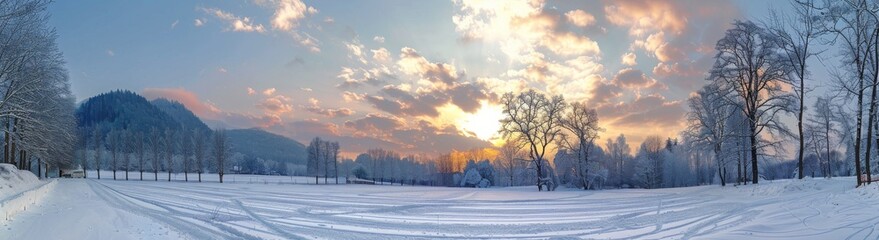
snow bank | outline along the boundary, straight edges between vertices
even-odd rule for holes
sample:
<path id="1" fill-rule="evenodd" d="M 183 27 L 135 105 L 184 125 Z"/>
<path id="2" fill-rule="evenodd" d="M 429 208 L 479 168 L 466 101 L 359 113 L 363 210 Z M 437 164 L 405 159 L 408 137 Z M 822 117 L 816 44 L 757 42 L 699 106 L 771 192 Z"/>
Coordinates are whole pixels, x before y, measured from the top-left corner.
<path id="1" fill-rule="evenodd" d="M 9 220 L 17 213 L 27 210 L 28 206 L 38 203 L 54 188 L 56 181 L 48 181 L 50 182 L 41 181 L 32 173 L 28 171 L 22 171 L 9 164 L 0 164 L 0 218 L 0 222 L 4 222 Z"/>
<path id="2" fill-rule="evenodd" d="M 5 199 L 8 197 L 24 191 L 32 189 L 42 183 L 32 172 L 19 170 L 15 166 L 10 164 L 0 163 L 0 200 Z"/>

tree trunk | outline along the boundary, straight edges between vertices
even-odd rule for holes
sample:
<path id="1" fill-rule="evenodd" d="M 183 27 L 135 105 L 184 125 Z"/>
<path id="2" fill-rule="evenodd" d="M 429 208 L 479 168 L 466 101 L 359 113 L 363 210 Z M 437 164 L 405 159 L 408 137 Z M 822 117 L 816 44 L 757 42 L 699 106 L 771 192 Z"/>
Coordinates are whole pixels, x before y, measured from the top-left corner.
<path id="1" fill-rule="evenodd" d="M 866 125 L 867 127 L 867 138 L 865 150 L 865 173 L 867 180 L 866 184 L 870 184 L 872 180 L 871 179 L 871 170 L 870 165 L 872 152 L 873 128 L 872 126 L 875 120 L 876 96 L 877 86 L 874 82 L 871 87 L 871 95 L 870 106 L 868 110 L 868 121 Z"/>
<path id="2" fill-rule="evenodd" d="M 757 184 L 759 177 L 757 161 L 758 161 L 757 154 L 756 129 L 754 120 L 752 120 L 751 123 L 750 145 L 751 145 L 750 151 L 751 153 L 751 163 L 752 173 L 751 175 L 753 184 Z"/>

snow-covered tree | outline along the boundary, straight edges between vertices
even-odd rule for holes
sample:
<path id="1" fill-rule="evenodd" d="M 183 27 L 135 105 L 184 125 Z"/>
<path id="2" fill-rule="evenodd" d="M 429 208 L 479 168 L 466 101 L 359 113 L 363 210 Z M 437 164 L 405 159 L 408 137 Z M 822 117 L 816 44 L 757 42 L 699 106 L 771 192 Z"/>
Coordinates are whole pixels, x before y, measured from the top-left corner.
<path id="1" fill-rule="evenodd" d="M 502 98 L 503 113 L 505 117 L 501 120 L 502 128 L 501 132 L 505 138 L 520 141 L 527 147 L 536 175 L 536 184 L 539 191 L 543 191 L 546 184 L 553 184 L 547 190 L 554 190 L 558 182 L 548 183 L 554 179 L 545 174 L 555 171 L 547 171 L 552 167 L 544 164 L 548 162 L 545 158 L 548 149 L 562 137 L 561 120 L 566 105 L 562 96 L 555 96 L 548 98 L 545 95 L 532 90 L 520 94 L 506 93 Z"/>

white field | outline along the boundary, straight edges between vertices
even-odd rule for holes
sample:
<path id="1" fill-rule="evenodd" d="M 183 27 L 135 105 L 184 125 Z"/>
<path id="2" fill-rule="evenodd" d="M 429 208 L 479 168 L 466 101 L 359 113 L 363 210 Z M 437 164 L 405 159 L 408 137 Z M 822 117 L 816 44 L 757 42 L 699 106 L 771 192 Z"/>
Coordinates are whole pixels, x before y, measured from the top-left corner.
<path id="1" fill-rule="evenodd" d="M 286 239 L 309 238 L 327 239 L 474 238 L 710 239 L 878 239 L 879 233 L 879 190 L 877 184 L 855 190 L 853 178 L 786 180 L 737 187 L 704 186 L 674 189 L 536 192 L 535 187 L 498 188 L 486 189 L 399 186 L 278 184 L 268 180 L 238 181 L 234 183 L 201 183 L 109 180 L 103 179 L 60 179 L 55 189 L 40 205 L 20 214 L 0 229 L 0 239 Z"/>

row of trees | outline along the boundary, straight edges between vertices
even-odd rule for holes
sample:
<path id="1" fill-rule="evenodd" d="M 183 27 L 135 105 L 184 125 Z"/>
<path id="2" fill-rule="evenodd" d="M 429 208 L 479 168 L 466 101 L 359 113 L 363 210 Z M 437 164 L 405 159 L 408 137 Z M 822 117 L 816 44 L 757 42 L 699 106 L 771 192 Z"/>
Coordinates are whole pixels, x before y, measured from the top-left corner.
<path id="1" fill-rule="evenodd" d="M 49 166 L 68 166 L 73 158 L 73 149 L 76 142 L 75 120 L 73 116 L 74 98 L 69 89 L 68 77 L 62 56 L 56 44 L 57 33 L 48 25 L 47 7 L 50 1 L 44 0 L 10 0 L 0 2 L 0 93 L 0 123 L 4 132 L 3 162 L 15 164 L 22 169 L 31 169 L 36 162 L 38 173 Z"/>
<path id="2" fill-rule="evenodd" d="M 319 176 L 324 176 L 324 183 L 327 184 L 330 173 L 335 179 L 335 184 L 339 184 L 338 178 L 339 166 L 338 168 L 340 147 L 338 142 L 325 141 L 318 137 L 315 137 L 309 144 L 306 149 L 307 153 L 307 173 L 310 175 L 315 177 L 315 184 L 319 184 Z"/>
<path id="3" fill-rule="evenodd" d="M 81 162 L 87 169 L 88 163 L 87 149 L 92 148 L 94 167 L 97 171 L 97 178 L 100 179 L 104 159 L 103 155 L 106 151 L 110 160 L 109 166 L 113 173 L 113 179 L 118 178 L 116 173 L 119 169 L 125 172 L 125 180 L 129 180 L 129 171 L 135 170 L 139 172 L 141 181 L 145 171 L 152 170 L 155 180 L 158 182 L 160 170 L 167 172 L 169 182 L 174 171 L 175 162 L 181 163 L 180 170 L 184 175 L 184 179 L 188 182 L 188 174 L 192 172 L 197 173 L 197 181 L 202 182 L 201 174 L 210 166 L 206 161 L 213 160 L 212 164 L 222 183 L 226 167 L 230 154 L 230 147 L 227 141 L 225 130 L 219 129 L 212 132 L 207 132 L 196 130 L 188 131 L 184 128 L 179 133 L 167 128 L 163 131 L 153 128 L 147 133 L 136 131 L 113 129 L 104 134 L 100 127 L 95 127 L 89 139 L 87 131 L 81 131 L 83 148 L 80 156 Z"/>

